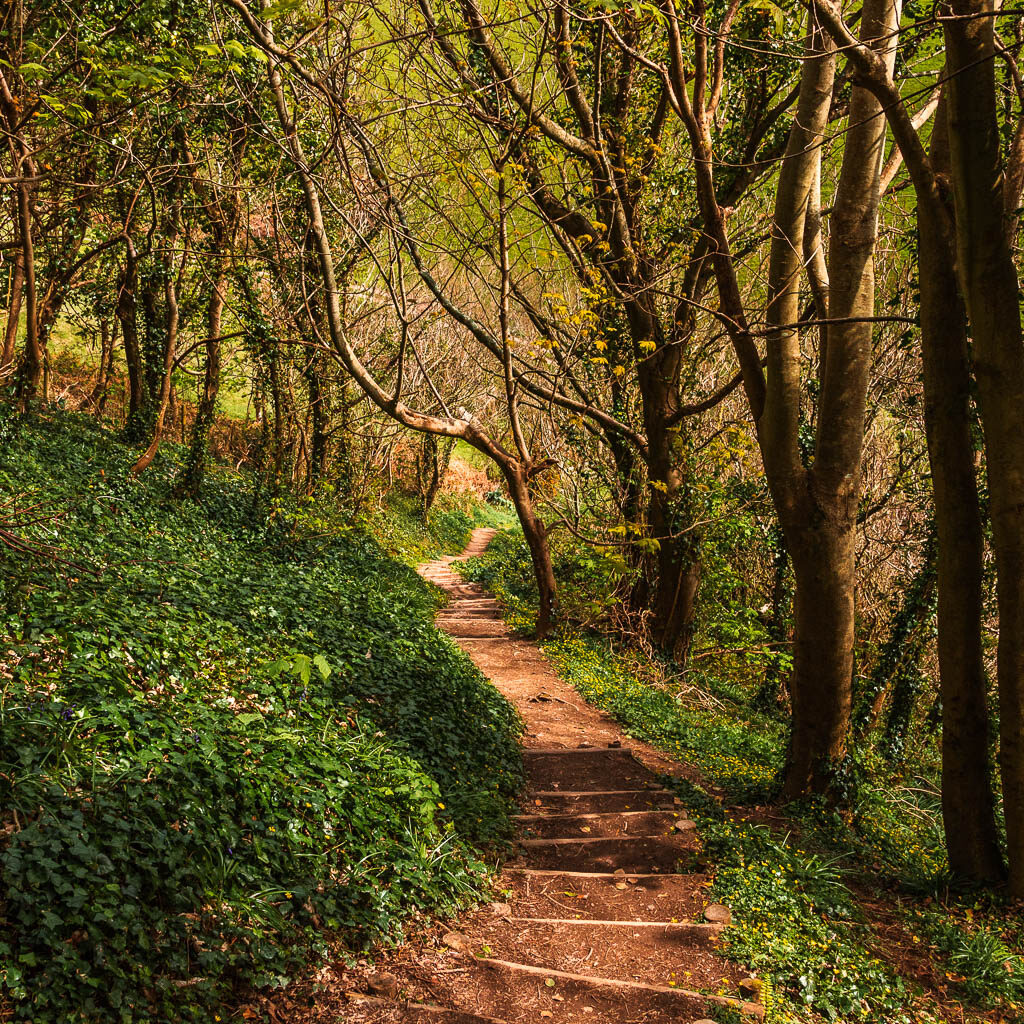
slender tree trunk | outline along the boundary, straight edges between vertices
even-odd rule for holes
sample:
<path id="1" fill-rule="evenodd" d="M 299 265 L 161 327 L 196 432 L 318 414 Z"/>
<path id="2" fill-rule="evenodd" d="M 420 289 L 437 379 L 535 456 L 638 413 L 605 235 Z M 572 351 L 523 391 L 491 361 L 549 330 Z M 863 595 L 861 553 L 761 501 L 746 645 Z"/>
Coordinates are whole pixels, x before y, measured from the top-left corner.
<path id="1" fill-rule="evenodd" d="M 649 493 L 647 515 L 649 532 L 658 545 L 653 558 L 654 578 L 649 588 L 652 619 L 650 626 L 652 640 L 661 650 L 681 663 L 685 662 L 690 647 L 697 592 L 700 580 L 700 537 L 693 528 L 692 508 L 687 498 L 688 470 L 683 425 L 673 422 L 680 405 L 674 382 L 676 370 L 661 359 L 650 357 L 638 372 L 648 444 L 647 458 Z M 643 332 L 650 318 L 632 326 L 635 338 L 650 337 L 651 331 Z"/>
<path id="2" fill-rule="evenodd" d="M 137 263 L 133 246 L 128 242 L 125 263 L 118 285 L 115 311 L 120 325 L 124 348 L 129 387 L 129 400 L 123 438 L 129 444 L 138 443 L 145 435 L 144 425 L 147 412 L 147 393 L 145 388 L 141 349 L 138 328 L 137 289 L 138 284 Z"/>
<path id="3" fill-rule="evenodd" d="M 454 439 L 440 438 L 434 434 L 423 434 L 418 461 L 418 481 L 421 503 L 421 519 L 425 525 L 430 512 L 447 474 L 454 445 Z"/>
<path id="4" fill-rule="evenodd" d="M 168 254 L 166 261 L 165 299 L 166 311 L 165 337 L 160 391 L 150 443 L 146 450 L 132 467 L 131 474 L 137 477 L 151 464 L 159 448 L 171 393 L 174 363 L 176 355 L 179 314 L 172 255 Z"/>
<path id="5" fill-rule="evenodd" d="M 310 425 L 309 490 L 313 492 L 322 479 L 327 466 L 329 417 L 327 398 L 322 377 L 323 361 L 319 353 L 315 353 L 311 358 L 305 371 L 310 415 Z"/>
<path id="6" fill-rule="evenodd" d="M 539 611 L 535 635 L 540 639 L 546 636 L 551 627 L 553 604 L 556 591 L 556 583 L 545 526 L 535 512 L 529 490 L 527 472 L 520 463 L 503 463 L 501 466 L 530 552 L 539 594 Z"/>
<path id="7" fill-rule="evenodd" d="M 24 254 L 20 244 L 16 251 L 10 279 L 7 317 L 2 352 L 0 356 L 0 379 L 7 375 L 13 365 L 24 292 Z"/>
<path id="8" fill-rule="evenodd" d="M 971 382 L 966 315 L 947 237 L 930 203 L 918 203 L 920 305 L 925 426 L 933 484 L 937 540 L 938 653 L 942 711 L 942 805 L 946 844 L 951 870 L 964 879 L 984 883 L 996 881 L 1004 870 L 995 818 L 989 759 L 990 729 L 982 640 L 984 535 L 976 479 L 970 390 Z M 936 113 L 931 146 L 932 169 L 944 175 L 949 168 L 944 101 Z"/>
<path id="9" fill-rule="evenodd" d="M 175 486 L 175 494 L 198 497 L 205 474 L 208 456 L 209 436 L 215 415 L 221 372 L 221 335 L 222 316 L 227 294 L 227 268 L 222 260 L 219 266 L 208 301 L 206 323 L 207 336 L 205 344 L 206 359 L 202 392 L 197 405 L 188 458 L 180 479 Z"/>
<path id="10" fill-rule="evenodd" d="M 24 183 L 18 186 L 18 210 L 19 232 L 24 273 L 24 301 L 26 316 L 26 342 L 18 370 L 16 389 L 19 399 L 23 404 L 35 397 L 39 389 L 43 371 L 44 355 L 40 339 L 37 300 L 36 274 L 31 211 L 31 193 L 29 185 Z"/>
<path id="11" fill-rule="evenodd" d="M 99 419 L 102 415 L 102 411 L 106 400 L 110 373 L 113 360 L 113 350 L 116 343 L 116 325 L 112 331 L 111 322 L 104 314 L 99 320 L 101 349 L 100 360 L 96 382 L 87 400 L 95 416 Z"/>
<path id="12" fill-rule="evenodd" d="M 948 70 L 947 101 L 959 273 L 970 321 L 979 411 L 984 431 L 999 615 L 997 674 L 1000 703 L 1000 760 L 1011 889 L 1016 896 L 1024 896 L 1024 445 L 1020 442 L 1024 423 L 1024 345 L 1021 328 L 1018 280 L 1011 246 L 1007 237 L 1004 203 L 1003 172 L 995 84 L 992 4 L 983 0 L 953 0 L 954 18 L 944 20 Z"/>

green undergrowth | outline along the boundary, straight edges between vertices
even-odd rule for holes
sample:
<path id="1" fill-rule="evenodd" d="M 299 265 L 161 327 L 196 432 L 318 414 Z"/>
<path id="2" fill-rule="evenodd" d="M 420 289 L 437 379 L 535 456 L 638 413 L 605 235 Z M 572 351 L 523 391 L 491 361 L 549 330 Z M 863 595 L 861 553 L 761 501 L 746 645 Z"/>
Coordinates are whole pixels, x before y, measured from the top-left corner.
<path id="1" fill-rule="evenodd" d="M 426 525 L 422 521 L 419 499 L 392 490 L 385 498 L 381 508 L 365 518 L 365 526 L 387 553 L 411 566 L 448 554 L 459 552 L 465 548 L 475 528 L 500 524 L 498 517 L 491 507 L 460 493 L 441 492 L 432 507 Z"/>
<path id="2" fill-rule="evenodd" d="M 508 834 L 511 803 L 521 781 L 517 715 L 450 640 L 431 625 L 439 595 L 350 518 L 324 504 L 257 498 L 246 478 L 215 472 L 198 503 L 172 499 L 169 487 L 182 451 L 169 445 L 138 482 L 127 474 L 135 454 L 80 417 L 21 422 L 0 406 L 0 843 L 0 1017 L 45 1024 L 73 1022 L 212 1021 L 217 1007 L 254 987 L 279 985 L 310 964 L 394 939 L 419 915 L 452 912 L 486 892 L 489 874 L 476 849 L 499 845 Z M 472 514 L 442 507 L 433 530 L 419 537 L 406 521 L 383 541 L 406 561 L 465 542 Z"/>
<path id="3" fill-rule="evenodd" d="M 997 897 L 950 890 L 934 789 L 925 779 L 892 779 L 870 751 L 860 753 L 850 775 L 850 807 L 840 812 L 813 803 L 786 807 L 794 832 L 757 823 L 759 806 L 771 800 L 787 737 L 782 719 L 756 709 L 752 689 L 739 671 L 717 680 L 705 671 L 676 678 L 661 663 L 585 630 L 564 611 L 586 603 L 579 595 L 563 595 L 563 623 L 543 648 L 560 675 L 591 703 L 614 716 L 628 733 L 698 767 L 706 786 L 673 781 L 699 825 L 715 875 L 709 898 L 729 904 L 736 918 L 724 947 L 727 954 L 769 978 L 774 1000 L 769 1016 L 775 1020 L 825 1019 L 903 1024 L 919 1021 L 979 1019 L 967 1009 L 947 1018 L 937 1013 L 892 962 L 886 962 L 857 893 L 866 888 L 888 905 L 911 940 L 938 971 L 949 994 L 969 1006 L 1017 1015 L 1024 1011 L 1024 922 Z M 486 554 L 465 564 L 464 573 L 489 588 L 503 602 L 510 625 L 526 630 L 534 621 L 537 598 L 523 538 L 511 531 L 497 536 Z M 565 551 L 555 554 L 556 565 L 574 557 Z M 558 580 L 580 579 L 562 570 Z"/>

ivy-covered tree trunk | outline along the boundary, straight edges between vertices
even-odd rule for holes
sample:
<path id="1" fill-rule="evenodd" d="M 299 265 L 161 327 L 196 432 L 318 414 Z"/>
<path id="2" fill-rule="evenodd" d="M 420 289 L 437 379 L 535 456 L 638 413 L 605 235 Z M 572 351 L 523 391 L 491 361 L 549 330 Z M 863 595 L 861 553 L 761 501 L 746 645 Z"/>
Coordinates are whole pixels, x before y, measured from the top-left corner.
<path id="1" fill-rule="evenodd" d="M 990 752 L 989 689 L 983 654 L 983 583 L 985 542 L 976 475 L 967 316 L 953 260 L 952 239 L 944 236 L 946 228 L 930 202 L 918 204 L 920 310 L 925 427 L 934 493 L 937 564 L 938 660 L 942 711 L 942 809 L 947 852 L 952 872 L 963 879 L 984 884 L 999 880 L 1005 872 L 996 823 Z M 936 112 L 930 152 L 933 170 L 945 180 L 949 170 L 947 118 L 944 99 Z M 949 224 L 954 221 L 952 197 L 943 193 Z"/>
<path id="2" fill-rule="evenodd" d="M 176 494 L 198 497 L 205 476 L 209 450 L 209 436 L 215 417 L 221 374 L 221 343 L 222 316 L 226 301 L 228 278 L 226 260 L 219 260 L 207 305 L 204 378 L 193 425 L 189 453 L 180 478 L 175 487 Z"/>
<path id="3" fill-rule="evenodd" d="M 952 0 L 953 17 L 943 21 L 947 52 L 947 95 L 951 173 L 956 214 L 957 266 L 969 317 L 978 405 L 984 433 L 993 550 L 996 568 L 999 623 L 997 663 L 1000 715 L 1000 763 L 1011 892 L 1024 897 L 1024 443 L 1024 338 L 1022 334 L 1018 276 L 1005 225 L 1017 211 L 1006 209 L 995 74 L 994 6 L 987 0 Z"/>
<path id="4" fill-rule="evenodd" d="M 125 264 L 118 281 L 115 310 L 120 326 L 124 349 L 129 388 L 127 416 L 122 436 L 126 443 L 133 444 L 140 442 L 145 435 L 145 425 L 148 409 L 138 325 L 138 277 L 137 260 L 133 245 L 129 239 L 126 246 Z"/>

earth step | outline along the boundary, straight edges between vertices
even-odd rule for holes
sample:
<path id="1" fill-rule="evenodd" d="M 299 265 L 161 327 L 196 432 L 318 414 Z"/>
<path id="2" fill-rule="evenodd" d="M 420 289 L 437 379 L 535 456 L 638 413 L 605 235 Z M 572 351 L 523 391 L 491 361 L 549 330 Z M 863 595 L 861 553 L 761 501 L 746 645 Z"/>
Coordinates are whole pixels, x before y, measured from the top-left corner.
<path id="1" fill-rule="evenodd" d="M 460 640 L 502 639 L 508 636 L 507 629 L 500 620 L 484 620 L 474 623 L 464 620 L 454 619 L 446 622 L 438 622 L 438 626 L 443 629 L 455 639 Z"/>
<path id="2" fill-rule="evenodd" d="M 636 759 L 629 748 L 611 748 L 607 747 L 537 748 L 523 750 L 523 763 L 533 789 L 544 791 L 557 790 L 578 792 L 591 790 L 654 789 L 664 788 L 656 781 L 654 774 Z"/>
<path id="3" fill-rule="evenodd" d="M 530 867 L 560 870 L 582 870 L 604 872 L 622 869 L 628 872 L 656 873 L 660 871 L 675 873 L 681 863 L 690 863 L 697 844 L 696 836 L 691 832 L 662 837 L 580 838 L 519 840 L 517 845 L 522 848 Z"/>
<path id="4" fill-rule="evenodd" d="M 498 1018 L 483 1016 L 443 1007 L 428 1003 L 418 1003 L 405 1000 L 392 1000 L 360 993 L 347 993 L 349 1007 L 344 1020 L 349 1024 L 422 1024 L 482 1024 L 507 1024 Z"/>
<path id="5" fill-rule="evenodd" d="M 699 874 L 625 874 L 505 869 L 501 885 L 512 893 L 507 897 L 511 917 L 552 917 L 615 921 L 634 921 L 638 919 L 692 921 L 702 919 L 706 897 L 707 876 Z"/>
<path id="6" fill-rule="evenodd" d="M 465 1012 L 501 1018 L 511 1024 L 535 1024 L 550 1013 L 552 1022 L 586 1021 L 590 1024 L 679 1024 L 704 1018 L 717 1007 L 732 1007 L 754 1016 L 763 1016 L 763 1007 L 729 997 L 709 995 L 680 987 L 608 978 L 492 958 L 474 958 L 471 954 L 451 954 L 444 959 L 445 967 L 432 971 L 429 963 L 410 970 L 420 977 L 425 991 L 429 989 L 431 999 Z"/>
<path id="7" fill-rule="evenodd" d="M 654 836 L 671 834 L 683 817 L 676 812 L 669 810 L 642 811 L 630 811 L 598 813 L 545 815 L 539 814 L 517 815 L 516 819 L 522 827 L 524 836 L 528 838 L 565 838 L 588 835 L 595 837 L 640 836 Z"/>
<path id="8" fill-rule="evenodd" d="M 547 754 L 536 756 L 524 750 L 524 765 L 531 790 L 572 792 L 651 789 L 662 789 L 651 772 L 631 757 L 612 757 L 617 751 L 602 751 L 600 756 L 585 756 L 592 752 L 585 750 L 565 756 Z"/>
<path id="9" fill-rule="evenodd" d="M 557 814 L 611 813 L 616 812 L 668 809 L 675 806 L 673 794 L 666 790 L 641 790 L 626 790 L 567 792 L 552 791 L 532 793 L 526 804 L 539 814 L 545 809 Z"/>
<path id="10" fill-rule="evenodd" d="M 523 752 L 524 756 L 529 758 L 560 757 L 570 756 L 582 758 L 591 758 L 598 757 L 614 759 L 626 758 L 635 762 L 631 749 L 626 747 L 588 746 L 590 747 L 556 747 L 534 748 Z"/>
<path id="11" fill-rule="evenodd" d="M 495 624 L 500 622 L 500 618 L 481 616 L 472 616 L 450 615 L 442 613 L 435 620 L 437 624 L 446 626 L 453 625 L 462 627 L 469 626 L 478 626 L 483 625 L 489 628 L 494 628 Z"/>
<path id="12" fill-rule="evenodd" d="M 747 973 L 735 965 L 723 963 L 715 953 L 715 944 L 721 930 L 690 923 L 680 924 L 639 925 L 634 923 L 595 923 L 588 921 L 547 921 L 496 920 L 492 917 L 472 926 L 473 947 L 469 952 L 508 962 L 611 980 L 722 991 L 722 982 L 726 982 L 725 992 L 738 996 L 738 986 Z"/>
<path id="13" fill-rule="evenodd" d="M 501 611 L 497 608 L 490 609 L 478 607 L 464 608 L 459 604 L 450 605 L 443 608 L 438 614 L 436 622 L 445 621 L 456 619 L 460 619 L 472 621 L 492 621 L 501 619 Z"/>

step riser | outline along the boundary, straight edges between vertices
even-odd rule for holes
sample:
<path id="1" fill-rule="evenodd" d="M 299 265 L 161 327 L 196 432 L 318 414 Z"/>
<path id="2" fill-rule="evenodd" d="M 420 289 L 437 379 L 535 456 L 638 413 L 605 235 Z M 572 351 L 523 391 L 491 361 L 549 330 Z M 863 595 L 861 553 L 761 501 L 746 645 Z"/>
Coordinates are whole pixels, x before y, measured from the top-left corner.
<path id="1" fill-rule="evenodd" d="M 523 965 L 518 968 L 491 959 L 475 960 L 468 954 L 451 957 L 451 968 L 459 973 L 431 976 L 431 989 L 437 1002 L 470 1013 L 518 1022 L 537 1021 L 543 1011 L 553 1013 L 553 1020 L 566 1022 L 579 1020 L 601 1024 L 681 1024 L 708 1018 L 709 1010 L 725 1001 L 691 992 L 624 984 L 598 984 L 569 977 L 562 972 Z M 590 1006 L 593 1012 L 584 1012 L 584 1006 Z"/>
<path id="2" fill-rule="evenodd" d="M 535 874 L 525 871 L 506 870 L 501 884 L 513 891 L 509 901 L 512 915 L 519 917 L 548 917 L 553 915 L 617 921 L 648 920 L 701 920 L 705 901 L 706 877 L 698 874 L 689 875 L 621 876 L 556 872 Z"/>
<path id="3" fill-rule="evenodd" d="M 604 872 L 612 872 L 621 869 L 627 872 L 648 873 L 675 873 L 684 865 L 691 863 L 697 839 L 684 834 L 677 837 L 621 840 L 613 839 L 598 839 L 587 842 L 575 840 L 564 842 L 545 840 L 520 842 L 525 864 L 531 868 Z"/>
<path id="4" fill-rule="evenodd" d="M 534 813 L 542 813 L 549 812 L 554 815 L 580 813 L 611 813 L 625 811 L 650 810 L 651 811 L 666 810 L 675 806 L 671 793 L 648 793 L 644 791 L 621 793 L 600 794 L 573 796 L 534 795 L 527 800 L 523 807 Z"/>
<path id="5" fill-rule="evenodd" d="M 587 769 L 585 765 L 574 769 L 570 766 L 560 767 L 533 766 L 526 763 L 527 777 L 530 791 L 544 791 L 563 790 L 576 792 L 590 790 L 643 790 L 647 784 L 654 788 L 655 784 L 652 776 L 639 766 L 632 770 L 626 766 L 603 769 L 599 768 Z"/>
<path id="6" fill-rule="evenodd" d="M 683 987 L 715 990 L 726 976 L 734 984 L 744 976 L 737 968 L 723 964 L 713 953 L 720 931 L 697 925 L 663 926 L 656 928 L 627 925 L 602 926 L 593 924 L 519 922 L 515 920 L 493 925 L 490 929 L 475 932 L 475 937 L 484 941 L 493 958 L 572 973 L 582 973 L 620 981 L 637 981 L 654 985 L 664 985 L 670 982 Z M 680 964 L 687 963 L 686 977 Z"/>
<path id="7" fill-rule="evenodd" d="M 518 818 L 518 829 L 523 838 L 565 838 L 584 835 L 593 837 L 644 836 L 660 836 L 672 834 L 677 822 L 682 820 L 679 815 L 670 811 L 653 811 L 649 812 L 630 812 L 595 815 L 577 815 L 527 816 Z"/>

